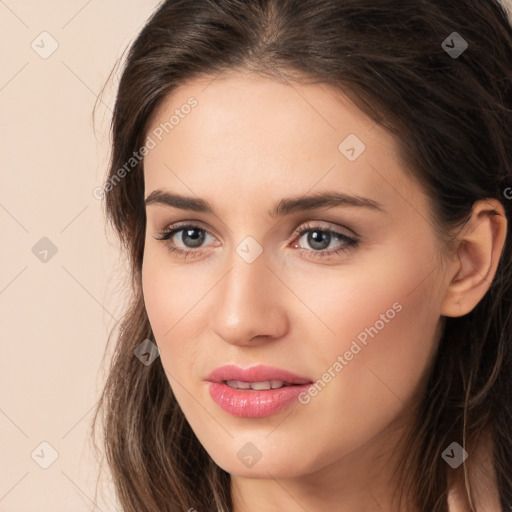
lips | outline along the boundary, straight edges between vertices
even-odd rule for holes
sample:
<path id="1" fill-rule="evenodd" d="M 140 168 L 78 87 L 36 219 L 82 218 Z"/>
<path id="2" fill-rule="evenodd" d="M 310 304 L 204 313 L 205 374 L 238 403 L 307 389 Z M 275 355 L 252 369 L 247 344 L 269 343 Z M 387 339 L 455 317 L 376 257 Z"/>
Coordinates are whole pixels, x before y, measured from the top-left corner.
<path id="1" fill-rule="evenodd" d="M 260 365 L 244 369 L 235 365 L 227 365 L 216 369 L 207 376 L 205 380 L 208 381 L 208 390 L 211 397 L 223 410 L 234 416 L 245 418 L 260 418 L 275 414 L 293 403 L 301 394 L 306 392 L 312 383 L 310 379 L 276 367 Z M 240 389 L 240 385 L 246 383 L 259 383 L 255 386 L 251 385 L 251 389 Z M 267 389 L 263 389 L 262 383 L 266 384 Z M 274 384 L 269 390 L 268 383 Z"/>
<path id="2" fill-rule="evenodd" d="M 311 383 L 312 380 L 283 369 L 271 366 L 263 365 L 258 365 L 247 368 L 243 368 L 235 365 L 224 365 L 214 370 L 204 379 L 211 382 L 220 383 L 224 381 L 264 382 L 265 381 L 281 381 L 291 385 L 301 385 Z"/>

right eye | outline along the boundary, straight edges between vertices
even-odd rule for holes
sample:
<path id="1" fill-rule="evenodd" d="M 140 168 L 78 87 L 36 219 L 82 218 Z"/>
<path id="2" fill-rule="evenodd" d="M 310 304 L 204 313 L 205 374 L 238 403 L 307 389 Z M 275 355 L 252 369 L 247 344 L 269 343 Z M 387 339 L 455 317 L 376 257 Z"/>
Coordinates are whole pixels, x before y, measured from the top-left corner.
<path id="1" fill-rule="evenodd" d="M 201 246 L 205 239 L 206 235 L 211 236 L 215 241 L 216 239 L 203 228 L 197 225 L 181 223 L 169 226 L 160 232 L 160 238 L 156 238 L 157 240 L 162 241 L 169 251 L 186 258 L 190 256 L 195 257 L 201 255 L 203 251 L 197 250 L 196 249 Z M 181 232 L 181 234 L 178 238 L 185 247 L 180 247 L 174 239 L 176 235 Z"/>

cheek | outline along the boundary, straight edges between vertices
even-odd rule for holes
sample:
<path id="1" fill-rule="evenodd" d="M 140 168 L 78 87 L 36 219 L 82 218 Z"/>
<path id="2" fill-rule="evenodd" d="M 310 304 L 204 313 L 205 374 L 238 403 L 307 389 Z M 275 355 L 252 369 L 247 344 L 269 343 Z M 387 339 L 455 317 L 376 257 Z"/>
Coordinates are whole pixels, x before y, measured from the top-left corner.
<path id="1" fill-rule="evenodd" d="M 329 344 L 331 353 L 343 355 L 347 362 L 346 369 L 353 368 L 345 373 L 345 379 L 361 379 L 361 368 L 375 373 L 374 377 L 368 377 L 371 381 L 379 378 L 390 385 L 395 392 L 405 400 L 428 364 L 434 347 L 434 336 L 437 325 L 433 313 L 435 306 L 428 294 L 425 285 L 421 285 L 412 291 L 410 279 L 393 283 L 373 281 L 371 288 L 362 286 L 341 299 L 344 308 L 330 311 L 328 319 L 337 334 L 336 340 Z"/>
<path id="2" fill-rule="evenodd" d="M 386 361 L 397 368 L 408 365 L 408 357 L 421 365 L 431 352 L 435 330 L 440 319 L 441 289 L 436 286 L 439 274 L 435 271 L 438 265 L 433 241 L 426 233 L 423 237 L 419 235 L 399 238 L 387 242 L 386 246 L 376 247 L 356 257 L 345 267 L 341 266 L 329 275 L 323 272 L 306 279 L 289 276 L 293 281 L 293 288 L 315 314 L 319 321 L 309 315 L 310 320 L 324 333 L 322 337 L 331 354 L 348 351 L 353 340 L 357 340 L 365 353 L 365 361 L 383 366 Z M 314 340 L 314 335 L 308 338 Z"/>
<path id="3" fill-rule="evenodd" d="M 428 276 L 433 267 L 432 259 L 427 256 L 415 259 L 413 250 L 394 254 L 392 258 L 380 258 L 371 265 L 352 269 L 336 280 L 316 280 L 317 287 L 301 288 L 297 292 L 323 322 L 309 315 L 309 321 L 302 323 L 301 336 L 310 341 L 310 347 L 304 350 L 299 348 L 296 360 L 308 361 L 311 368 L 316 368 L 317 390 L 310 398 L 311 416 L 320 418 L 325 432 L 348 444 L 355 443 L 355 431 L 363 439 L 371 438 L 400 414 L 413 398 L 432 360 L 436 347 L 437 330 L 439 323 L 439 298 L 432 291 L 435 272 Z"/>
<path id="4" fill-rule="evenodd" d="M 195 354 L 199 351 L 197 340 L 204 338 L 199 334 L 204 331 L 206 317 L 202 307 L 204 299 L 214 284 L 215 280 L 210 281 L 205 272 L 186 270 L 168 260 L 165 254 L 161 254 L 157 251 L 145 253 L 142 269 L 142 287 L 146 311 L 159 349 L 162 363 L 166 371 L 177 378 L 181 375 L 188 375 L 190 369 L 198 359 Z"/>
<path id="5" fill-rule="evenodd" d="M 193 316 L 193 307 L 208 290 L 207 277 L 204 272 L 198 271 L 193 272 L 179 264 L 174 263 L 164 249 L 155 247 L 145 251 L 142 269 L 142 287 L 146 310 L 155 335 L 159 339 L 170 337 L 179 321 L 190 309 Z"/>
<path id="6" fill-rule="evenodd" d="M 436 298 L 431 295 L 428 282 L 415 284 L 416 272 L 409 273 L 402 271 L 401 275 L 389 278 L 389 268 L 386 274 L 380 275 L 367 272 L 363 279 L 353 274 L 338 287 L 325 290 L 323 294 L 315 297 L 319 304 L 317 308 L 325 322 L 334 333 L 330 346 L 349 350 L 350 341 L 355 340 L 370 353 L 381 355 L 380 351 L 387 351 L 400 352 L 405 349 L 404 357 L 410 349 L 419 350 L 431 336 L 432 330 L 435 326 Z M 386 359 L 393 356 L 391 352 Z"/>

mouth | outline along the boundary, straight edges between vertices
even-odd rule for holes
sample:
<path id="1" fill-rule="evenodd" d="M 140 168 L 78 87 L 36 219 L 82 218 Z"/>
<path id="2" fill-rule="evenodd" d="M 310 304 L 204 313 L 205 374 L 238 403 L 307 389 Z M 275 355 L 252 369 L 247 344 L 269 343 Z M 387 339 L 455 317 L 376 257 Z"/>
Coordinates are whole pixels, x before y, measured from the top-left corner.
<path id="1" fill-rule="evenodd" d="M 309 379 L 298 375 L 289 371 L 274 367 L 261 365 L 245 368 L 234 365 L 227 365 L 216 369 L 210 373 L 206 379 L 210 395 L 214 402 L 231 415 L 244 418 L 259 418 L 275 414 L 287 407 L 291 406 L 301 393 L 305 393 L 313 382 Z"/>

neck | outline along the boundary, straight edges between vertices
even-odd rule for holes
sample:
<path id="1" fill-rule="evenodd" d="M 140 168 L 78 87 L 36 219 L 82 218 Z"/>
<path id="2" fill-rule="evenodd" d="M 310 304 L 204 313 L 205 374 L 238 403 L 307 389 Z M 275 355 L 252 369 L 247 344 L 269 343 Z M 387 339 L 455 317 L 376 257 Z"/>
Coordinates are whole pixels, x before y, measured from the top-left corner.
<path id="1" fill-rule="evenodd" d="M 393 499 L 393 493 L 396 487 L 392 474 L 400 452 L 398 447 L 405 434 L 405 428 L 395 426 L 390 427 L 361 447 L 337 459 L 332 460 L 332 454 L 326 453 L 323 459 L 331 462 L 308 474 L 293 475 L 294 468 L 278 474 L 270 474 L 267 470 L 268 478 L 249 478 L 231 475 L 231 488 L 234 512 L 273 512 L 277 510 L 285 510 L 289 512 L 332 510 L 339 512 L 395 512 L 398 508 Z M 417 512 L 406 498 L 408 512 Z M 319 466 L 324 461 L 319 460 Z"/>

